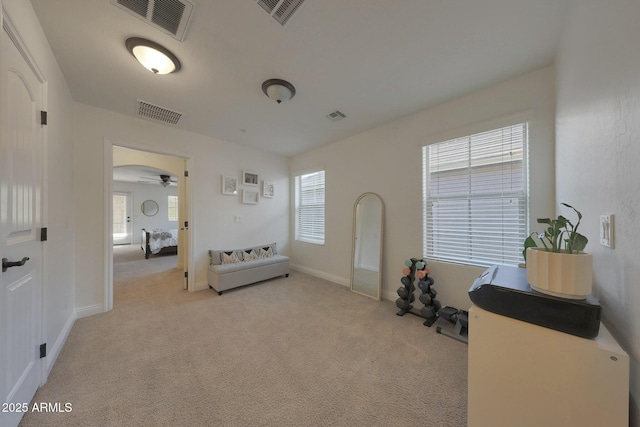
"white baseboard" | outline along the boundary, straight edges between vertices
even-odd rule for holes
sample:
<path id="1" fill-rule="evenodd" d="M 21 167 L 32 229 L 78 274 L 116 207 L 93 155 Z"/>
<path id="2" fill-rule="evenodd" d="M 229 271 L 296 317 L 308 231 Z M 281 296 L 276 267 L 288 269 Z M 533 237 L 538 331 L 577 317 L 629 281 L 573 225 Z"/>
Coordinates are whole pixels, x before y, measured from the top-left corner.
<path id="1" fill-rule="evenodd" d="M 76 317 L 77 319 L 91 316 L 96 314 L 100 314 L 104 312 L 104 308 L 103 304 L 96 304 L 94 305 L 82 307 L 76 309 Z"/>
<path id="2" fill-rule="evenodd" d="M 333 275 L 306 267 L 292 264 L 291 269 L 299 271 L 319 278 L 327 280 L 332 282 L 346 287 L 350 287 L 350 279 L 337 276 Z M 389 290 L 382 289 L 381 296 L 382 300 L 395 301 L 398 297 L 396 290 L 398 288 L 393 288 L 395 289 Z"/>
<path id="3" fill-rule="evenodd" d="M 293 264 L 290 267 L 291 269 L 317 277 L 346 287 L 350 287 L 350 280 L 345 278 L 334 275 L 302 266 Z"/>
<path id="4" fill-rule="evenodd" d="M 381 296 L 383 300 L 391 301 L 395 301 L 398 297 L 397 291 L 396 293 L 397 288 L 393 289 L 395 290 L 388 290 L 382 289 Z"/>
<path id="5" fill-rule="evenodd" d="M 205 290 L 209 289 L 209 285 L 207 281 L 203 281 L 205 282 L 196 282 L 195 285 L 195 291 L 198 291 Z"/>
<path id="6" fill-rule="evenodd" d="M 45 378 L 48 378 L 49 374 L 57 359 L 63 347 L 74 324 L 77 317 L 76 313 L 72 312 L 55 342 L 51 348 L 47 349 L 47 355 L 45 360 L 46 366 Z"/>

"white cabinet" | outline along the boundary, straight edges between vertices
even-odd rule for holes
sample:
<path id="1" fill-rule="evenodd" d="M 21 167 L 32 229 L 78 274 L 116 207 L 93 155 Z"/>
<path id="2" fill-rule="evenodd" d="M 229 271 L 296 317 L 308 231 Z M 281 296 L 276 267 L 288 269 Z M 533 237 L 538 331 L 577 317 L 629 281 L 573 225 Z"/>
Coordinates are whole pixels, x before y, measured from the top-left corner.
<path id="1" fill-rule="evenodd" d="M 628 427 L 629 401 L 629 358 L 604 326 L 600 325 L 599 334 L 595 339 L 586 339 L 496 314 L 474 306 L 469 311 L 468 395 L 468 427 L 541 427 L 590 427 Z"/>

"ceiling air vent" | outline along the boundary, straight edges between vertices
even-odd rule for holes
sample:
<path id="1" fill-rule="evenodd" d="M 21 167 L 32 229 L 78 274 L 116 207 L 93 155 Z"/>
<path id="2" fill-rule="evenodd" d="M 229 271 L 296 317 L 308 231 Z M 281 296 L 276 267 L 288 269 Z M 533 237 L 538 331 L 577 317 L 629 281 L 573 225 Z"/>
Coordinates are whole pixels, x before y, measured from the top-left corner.
<path id="1" fill-rule="evenodd" d="M 331 120 L 334 121 L 338 121 L 343 119 L 347 116 L 343 113 L 337 110 L 333 112 L 328 114 L 326 117 Z"/>
<path id="2" fill-rule="evenodd" d="M 138 115 L 144 117 L 156 120 L 175 125 L 179 121 L 183 114 L 178 112 L 172 111 L 156 105 L 151 104 L 142 100 L 138 100 Z"/>
<path id="3" fill-rule="evenodd" d="M 184 40 L 187 28 L 194 9 L 194 4 L 189 0 L 110 0 L 111 3 L 142 20 L 154 27 L 180 41 Z"/>
<path id="4" fill-rule="evenodd" d="M 305 0 L 255 0 L 258 5 L 259 5 L 277 21 L 280 25 L 285 26 L 294 16 L 298 12 L 303 8 L 301 6 L 307 1 Z"/>

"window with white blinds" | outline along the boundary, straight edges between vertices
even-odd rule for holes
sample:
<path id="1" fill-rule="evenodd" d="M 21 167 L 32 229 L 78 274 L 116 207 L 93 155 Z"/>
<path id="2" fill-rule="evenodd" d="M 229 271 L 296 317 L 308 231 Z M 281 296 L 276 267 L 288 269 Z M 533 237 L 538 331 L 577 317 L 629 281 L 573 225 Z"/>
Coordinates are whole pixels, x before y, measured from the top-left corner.
<path id="1" fill-rule="evenodd" d="M 325 236 L 325 171 L 316 171 L 316 172 L 298 175 L 295 178 L 295 240 L 318 244 L 324 244 Z"/>
<path id="2" fill-rule="evenodd" d="M 516 265 L 522 261 L 522 247 L 527 234 L 528 202 L 528 175 L 526 158 L 528 127 L 527 122 L 442 142 L 423 147 L 423 253 L 428 259 L 483 266 L 498 264 Z"/>

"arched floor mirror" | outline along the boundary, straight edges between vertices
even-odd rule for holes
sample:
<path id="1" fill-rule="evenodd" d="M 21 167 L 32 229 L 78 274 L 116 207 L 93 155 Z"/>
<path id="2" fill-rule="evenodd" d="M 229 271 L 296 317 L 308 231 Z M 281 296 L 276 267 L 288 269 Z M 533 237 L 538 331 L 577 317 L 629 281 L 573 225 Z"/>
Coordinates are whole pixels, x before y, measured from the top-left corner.
<path id="1" fill-rule="evenodd" d="M 369 192 L 359 196 L 354 205 L 353 222 L 353 241 L 351 279 L 351 290 L 355 292 L 377 300 L 381 299 L 381 271 L 383 247 L 384 213 L 384 204 L 381 198 L 377 194 Z"/>

